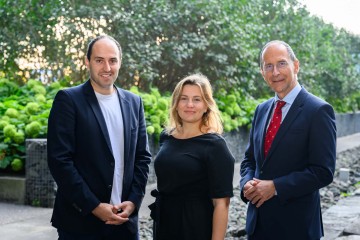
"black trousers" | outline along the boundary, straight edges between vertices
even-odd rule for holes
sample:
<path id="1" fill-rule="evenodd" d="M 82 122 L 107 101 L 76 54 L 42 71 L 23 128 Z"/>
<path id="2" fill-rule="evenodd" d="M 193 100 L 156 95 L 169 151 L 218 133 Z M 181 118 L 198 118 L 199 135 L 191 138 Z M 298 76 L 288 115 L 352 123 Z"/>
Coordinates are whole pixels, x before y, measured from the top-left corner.
<path id="1" fill-rule="evenodd" d="M 139 236 L 138 232 L 136 233 L 131 233 L 127 228 L 125 225 L 115 226 L 110 225 L 106 225 L 103 229 L 97 232 L 93 233 L 79 233 L 69 232 L 58 229 L 58 236 L 59 236 L 58 240 L 139 240 Z"/>

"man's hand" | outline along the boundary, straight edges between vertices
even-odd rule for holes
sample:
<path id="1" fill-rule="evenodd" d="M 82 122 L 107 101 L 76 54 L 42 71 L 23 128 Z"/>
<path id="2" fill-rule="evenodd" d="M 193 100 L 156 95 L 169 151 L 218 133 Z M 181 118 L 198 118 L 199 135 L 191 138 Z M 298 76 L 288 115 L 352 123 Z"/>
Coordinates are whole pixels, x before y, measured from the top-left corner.
<path id="1" fill-rule="evenodd" d="M 106 224 L 111 224 L 118 225 L 123 223 L 129 220 L 129 216 L 134 212 L 135 208 L 135 204 L 129 201 L 125 201 L 121 203 L 112 207 L 112 212 L 117 215 L 120 219 L 114 219 L 116 220 L 108 219 L 110 220 L 106 221 Z"/>
<path id="2" fill-rule="evenodd" d="M 252 180 L 248 181 L 245 185 L 243 190 L 245 198 L 249 200 L 252 204 L 256 204 L 257 209 L 258 208 L 266 201 L 271 198 L 275 195 L 275 188 L 274 184 L 272 180 L 260 180 L 255 178 Z"/>
<path id="3" fill-rule="evenodd" d="M 94 215 L 103 221 L 107 223 L 108 221 L 115 222 L 119 222 L 122 220 L 121 217 L 120 217 L 113 212 L 113 205 L 105 203 L 100 203 L 92 212 Z"/>

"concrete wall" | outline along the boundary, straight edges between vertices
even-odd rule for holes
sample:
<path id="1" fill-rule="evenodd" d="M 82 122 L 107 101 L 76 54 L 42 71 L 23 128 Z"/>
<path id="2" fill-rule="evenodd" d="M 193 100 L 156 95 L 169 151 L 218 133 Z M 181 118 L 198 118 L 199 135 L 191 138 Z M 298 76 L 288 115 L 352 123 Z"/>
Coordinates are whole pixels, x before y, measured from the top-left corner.
<path id="1" fill-rule="evenodd" d="M 341 137 L 349 135 L 360 132 L 360 112 L 355 112 L 357 113 L 341 114 L 336 114 L 337 130 L 337 137 Z"/>
<path id="2" fill-rule="evenodd" d="M 0 201 L 5 202 L 9 202 L 19 204 L 24 204 L 25 202 L 25 178 L 21 177 L 0 176 Z"/>
<path id="3" fill-rule="evenodd" d="M 235 157 L 237 162 L 241 161 L 248 141 L 249 133 L 249 129 L 245 128 L 241 128 L 236 131 L 231 131 L 233 132 L 223 134 L 225 138 L 231 151 Z M 360 112 L 355 113 L 345 114 L 336 114 L 337 137 L 341 137 L 354 134 L 360 132 Z M 154 143 L 157 142 L 153 138 L 149 138 L 150 146 L 150 150 L 154 157 L 158 151 L 158 145 Z"/>

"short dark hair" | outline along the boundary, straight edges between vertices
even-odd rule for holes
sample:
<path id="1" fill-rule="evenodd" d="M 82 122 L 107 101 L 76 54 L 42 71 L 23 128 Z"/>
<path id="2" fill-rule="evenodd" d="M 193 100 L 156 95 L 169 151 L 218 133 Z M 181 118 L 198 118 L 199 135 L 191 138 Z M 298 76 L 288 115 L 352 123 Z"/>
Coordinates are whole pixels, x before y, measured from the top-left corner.
<path id="1" fill-rule="evenodd" d="M 274 40 L 265 44 L 260 53 L 259 58 L 259 65 L 262 70 L 263 64 L 263 54 L 267 47 L 273 44 L 280 44 L 286 47 L 288 53 L 290 58 L 292 61 L 296 61 L 297 59 L 297 58 L 294 52 L 290 46 L 290 45 L 283 41 L 279 40 Z"/>
<path id="2" fill-rule="evenodd" d="M 118 41 L 116 41 L 113 37 L 106 35 L 101 35 L 97 37 L 93 39 L 92 39 L 88 45 L 87 52 L 87 59 L 90 60 L 92 52 L 93 45 L 99 40 L 106 38 L 111 40 L 115 43 L 119 50 L 120 60 L 122 59 L 122 50 L 120 45 Z"/>

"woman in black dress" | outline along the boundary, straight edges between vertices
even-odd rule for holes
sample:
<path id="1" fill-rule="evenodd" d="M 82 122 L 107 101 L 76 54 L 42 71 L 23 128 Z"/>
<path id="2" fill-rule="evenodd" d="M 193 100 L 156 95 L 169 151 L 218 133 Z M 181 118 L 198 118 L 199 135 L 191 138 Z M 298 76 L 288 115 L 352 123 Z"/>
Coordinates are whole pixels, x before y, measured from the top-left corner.
<path id="1" fill-rule="evenodd" d="M 151 210 L 151 215 L 154 220 L 153 237 L 157 240 L 211 240 L 224 239 L 226 233 L 228 218 L 228 211 L 230 199 L 233 195 L 233 186 L 234 158 L 228 148 L 224 138 L 220 135 L 223 131 L 219 112 L 212 95 L 211 85 L 206 77 L 196 73 L 185 78 L 178 83 L 172 95 L 169 124 L 160 137 L 160 149 L 155 159 L 154 165 L 157 178 L 157 189 L 152 192 L 156 199 L 155 203 L 149 206 Z"/>

